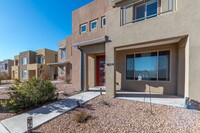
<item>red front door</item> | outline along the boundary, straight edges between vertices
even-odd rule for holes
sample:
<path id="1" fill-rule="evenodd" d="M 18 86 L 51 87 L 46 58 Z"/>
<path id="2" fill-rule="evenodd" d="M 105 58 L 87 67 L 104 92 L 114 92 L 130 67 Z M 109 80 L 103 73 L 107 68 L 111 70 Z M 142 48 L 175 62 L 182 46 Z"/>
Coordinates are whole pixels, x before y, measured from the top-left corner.
<path id="1" fill-rule="evenodd" d="M 97 63 L 96 61 L 96 85 L 99 86 L 105 86 L 105 56 L 97 56 L 96 59 Z"/>

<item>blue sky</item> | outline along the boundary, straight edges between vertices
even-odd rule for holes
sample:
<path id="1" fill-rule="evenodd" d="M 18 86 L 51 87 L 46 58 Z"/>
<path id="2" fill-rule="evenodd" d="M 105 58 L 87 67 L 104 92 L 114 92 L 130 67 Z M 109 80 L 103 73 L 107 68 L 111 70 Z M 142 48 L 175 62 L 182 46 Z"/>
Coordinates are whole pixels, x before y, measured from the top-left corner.
<path id="1" fill-rule="evenodd" d="M 72 29 L 72 11 L 92 1 L 93 0 L 0 0 L 0 61 L 6 59 L 13 59 L 14 55 L 16 55 L 20 52 L 28 50 L 35 50 L 43 48 L 48 48 L 53 50 L 57 50 L 57 46 L 58 42 L 64 40 L 66 36 L 71 35 Z"/>

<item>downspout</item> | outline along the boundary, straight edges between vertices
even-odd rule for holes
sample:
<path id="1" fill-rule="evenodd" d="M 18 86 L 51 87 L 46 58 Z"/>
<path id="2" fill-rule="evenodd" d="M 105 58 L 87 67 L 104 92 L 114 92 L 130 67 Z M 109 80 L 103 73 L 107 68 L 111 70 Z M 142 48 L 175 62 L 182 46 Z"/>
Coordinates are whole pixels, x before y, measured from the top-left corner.
<path id="1" fill-rule="evenodd" d="M 80 91 L 84 91 L 84 56 L 83 51 L 80 47 L 79 45 L 78 48 L 80 51 L 81 52 L 80 57 L 80 66 L 81 64 L 80 71 Z"/>

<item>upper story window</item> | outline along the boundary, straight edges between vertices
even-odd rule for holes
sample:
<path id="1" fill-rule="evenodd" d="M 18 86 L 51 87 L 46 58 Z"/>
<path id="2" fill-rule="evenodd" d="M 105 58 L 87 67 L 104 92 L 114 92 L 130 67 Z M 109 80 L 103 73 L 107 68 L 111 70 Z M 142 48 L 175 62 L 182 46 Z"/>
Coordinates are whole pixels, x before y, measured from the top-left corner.
<path id="1" fill-rule="evenodd" d="M 64 49 L 61 49 L 61 59 L 67 58 L 66 57 L 66 48 L 62 48 Z"/>
<path id="2" fill-rule="evenodd" d="M 39 64 L 43 64 L 43 57 L 41 56 L 38 57 L 38 62 Z"/>
<path id="3" fill-rule="evenodd" d="M 15 60 L 15 66 L 18 66 L 18 60 Z"/>
<path id="4" fill-rule="evenodd" d="M 148 2 L 148 3 L 137 6 L 136 5 L 135 12 L 135 18 L 136 22 L 138 20 L 142 20 L 146 18 L 149 19 L 147 18 L 155 17 L 157 15 L 158 5 L 157 7 L 158 3 L 157 0 L 153 0 L 155 1 Z"/>
<path id="5" fill-rule="evenodd" d="M 101 24 L 102 22 L 102 27 L 106 25 L 106 17 L 104 17 L 106 16 L 102 17 Z"/>
<path id="6" fill-rule="evenodd" d="M 8 70 L 8 64 L 5 64 L 5 70 Z"/>
<path id="7" fill-rule="evenodd" d="M 122 8 L 122 14 L 121 21 L 122 25 L 129 24 L 127 23 L 132 23 L 147 19 L 158 16 L 158 15 L 173 11 L 174 11 L 175 7 L 176 0 L 151 0 L 147 2 L 136 1 L 131 4 L 127 5 L 123 7 Z"/>
<path id="8" fill-rule="evenodd" d="M 27 63 L 27 59 L 28 58 L 24 57 L 22 59 L 22 65 L 26 65 Z"/>
<path id="9" fill-rule="evenodd" d="M 80 27 L 80 33 L 84 33 L 87 32 L 87 24 L 82 24 Z"/>
<path id="10" fill-rule="evenodd" d="M 93 20 L 95 21 L 91 21 L 90 24 L 90 30 L 94 30 L 97 29 L 98 26 L 96 25 L 98 25 L 97 20 Z"/>

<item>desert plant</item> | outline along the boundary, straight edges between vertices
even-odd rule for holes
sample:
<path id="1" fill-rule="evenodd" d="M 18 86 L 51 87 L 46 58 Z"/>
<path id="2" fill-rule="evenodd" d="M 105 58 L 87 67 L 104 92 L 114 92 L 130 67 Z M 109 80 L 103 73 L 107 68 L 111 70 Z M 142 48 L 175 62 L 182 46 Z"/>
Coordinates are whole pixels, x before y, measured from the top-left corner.
<path id="1" fill-rule="evenodd" d="M 55 92 L 56 88 L 53 85 L 49 80 L 45 80 L 33 78 L 33 79 L 28 80 L 27 82 L 21 83 L 20 81 L 16 80 L 15 79 L 15 84 L 11 87 L 9 88 L 13 91 L 10 93 L 9 92 L 10 99 L 6 101 L 2 101 L 1 104 L 5 109 L 8 109 L 15 112 L 32 107 L 38 107 L 38 106 L 50 101 L 54 100 L 55 96 Z"/>
<path id="2" fill-rule="evenodd" d="M 109 103 L 106 101 L 102 99 L 100 102 L 101 104 L 106 106 L 110 107 L 110 103 Z"/>
<path id="3" fill-rule="evenodd" d="M 91 115 L 89 115 L 83 111 L 81 111 L 79 112 L 74 114 L 73 116 L 73 120 L 78 123 L 83 123 L 87 122 L 88 119 L 91 118 Z"/>
<path id="4" fill-rule="evenodd" d="M 2 80 L 7 80 L 9 77 L 7 73 L 5 72 L 0 72 L 0 85 Z"/>

